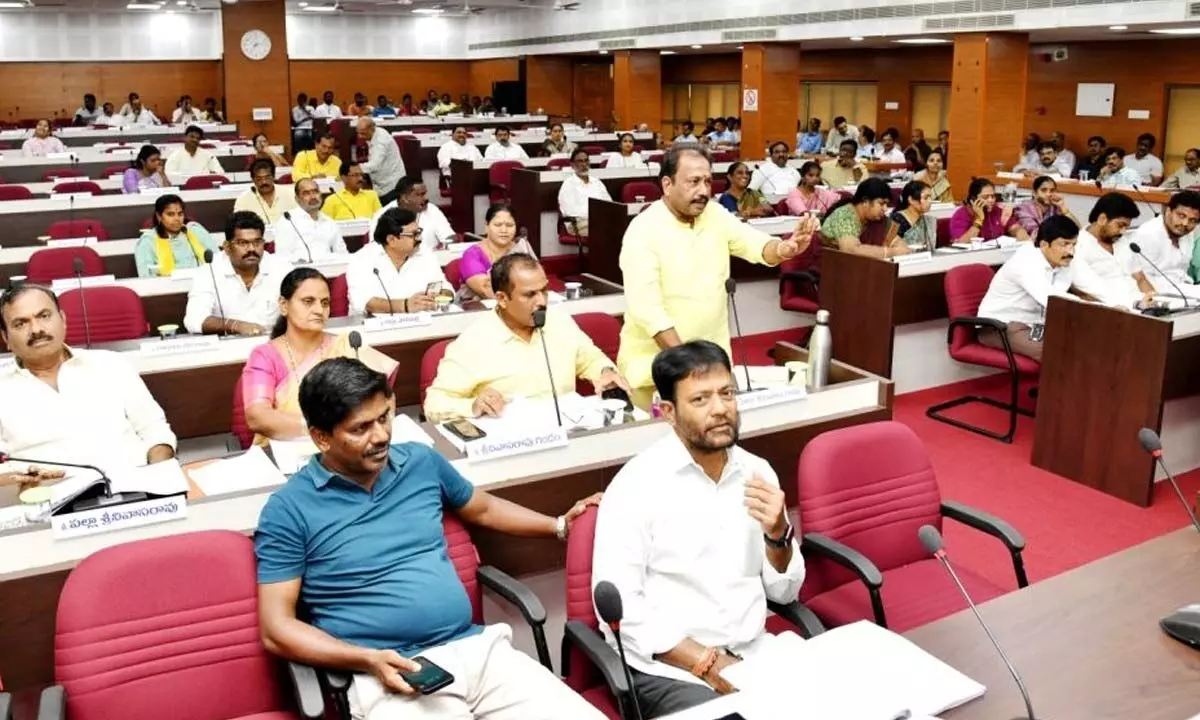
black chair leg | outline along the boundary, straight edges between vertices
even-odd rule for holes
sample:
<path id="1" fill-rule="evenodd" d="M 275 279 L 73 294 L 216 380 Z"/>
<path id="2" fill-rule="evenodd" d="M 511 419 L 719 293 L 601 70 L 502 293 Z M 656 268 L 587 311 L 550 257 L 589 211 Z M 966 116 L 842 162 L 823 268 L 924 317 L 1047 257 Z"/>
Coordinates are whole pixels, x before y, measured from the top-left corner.
<path id="1" fill-rule="evenodd" d="M 1035 413 L 1019 406 L 1018 401 L 1020 375 L 1014 372 L 1010 372 L 1010 399 L 1008 403 L 984 396 L 974 395 L 960 397 L 928 408 L 925 414 L 932 419 L 994 439 L 1011 444 L 1015 435 L 1018 415 L 1033 417 Z M 944 411 L 972 403 L 981 403 L 998 409 L 1005 410 L 1008 414 L 1008 426 L 1006 432 L 1000 433 L 944 415 Z"/>

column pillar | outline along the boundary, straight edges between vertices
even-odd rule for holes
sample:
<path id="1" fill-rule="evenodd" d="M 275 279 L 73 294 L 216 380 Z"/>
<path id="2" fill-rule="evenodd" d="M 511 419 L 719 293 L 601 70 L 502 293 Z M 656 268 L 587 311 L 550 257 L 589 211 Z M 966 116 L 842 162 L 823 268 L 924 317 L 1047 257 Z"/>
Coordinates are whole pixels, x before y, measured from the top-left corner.
<path id="1" fill-rule="evenodd" d="M 222 66 L 227 121 L 239 123 L 239 133 L 247 137 L 257 131 L 265 132 L 273 144 L 290 145 L 290 111 L 292 103 L 285 20 L 285 0 L 261 0 L 253 3 L 222 4 L 223 61 Z M 251 60 L 244 54 L 241 46 L 244 34 L 254 30 L 262 31 L 270 40 L 270 52 L 262 60 Z M 254 107 L 271 107 L 273 120 L 254 122 L 252 112 Z"/>
<path id="2" fill-rule="evenodd" d="M 752 160 L 766 158 L 766 146 L 777 141 L 785 141 L 794 152 L 800 93 L 800 45 L 781 43 L 746 43 L 742 52 L 741 84 L 743 95 L 740 111 L 741 125 L 741 158 Z M 757 91 L 757 110 L 746 109 L 745 98 L 747 90 Z"/>
<path id="3" fill-rule="evenodd" d="M 949 174 L 956 198 L 964 198 L 971 177 L 993 173 L 996 163 L 1011 164 L 1023 138 L 1023 132 L 1029 57 L 1029 37 L 1022 33 L 974 33 L 957 35 L 954 44 L 949 122 L 950 140 Z"/>
<path id="4" fill-rule="evenodd" d="M 613 113 L 617 130 L 629 130 L 642 123 L 648 124 L 653 132 L 659 128 L 662 121 L 662 78 L 660 53 L 656 50 L 619 50 L 614 53 L 613 78 L 614 105 Z"/>

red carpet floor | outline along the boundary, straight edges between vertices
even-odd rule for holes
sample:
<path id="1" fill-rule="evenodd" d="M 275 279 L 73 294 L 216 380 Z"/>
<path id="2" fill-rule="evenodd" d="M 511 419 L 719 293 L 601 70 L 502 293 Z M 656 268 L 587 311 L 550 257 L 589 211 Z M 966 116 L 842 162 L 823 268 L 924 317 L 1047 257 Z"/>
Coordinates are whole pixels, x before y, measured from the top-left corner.
<path id="1" fill-rule="evenodd" d="M 926 407 L 970 392 L 1002 397 L 1005 385 L 1001 378 L 985 378 L 896 397 L 894 418 L 912 428 L 927 446 L 944 497 L 971 505 L 1007 520 L 1026 537 L 1025 562 L 1031 582 L 1049 577 L 1188 525 L 1187 517 L 1167 482 L 1156 483 L 1152 506 L 1140 508 L 1030 465 L 1034 419 L 1021 418 L 1014 444 L 1008 445 L 926 418 Z M 1008 553 L 997 540 L 947 520 L 944 530 L 951 561 L 972 568 L 1004 587 L 1016 587 Z M 752 365 L 771 362 L 765 352 L 778 340 L 796 341 L 803 331 L 791 330 L 746 337 L 745 345 Z M 974 422 L 1001 430 L 1006 419 L 1002 411 L 983 407 L 962 411 Z M 1186 498 L 1193 502 L 1200 488 L 1200 469 L 1179 477 Z M 735 344 L 734 354 L 740 361 L 740 345 Z"/>

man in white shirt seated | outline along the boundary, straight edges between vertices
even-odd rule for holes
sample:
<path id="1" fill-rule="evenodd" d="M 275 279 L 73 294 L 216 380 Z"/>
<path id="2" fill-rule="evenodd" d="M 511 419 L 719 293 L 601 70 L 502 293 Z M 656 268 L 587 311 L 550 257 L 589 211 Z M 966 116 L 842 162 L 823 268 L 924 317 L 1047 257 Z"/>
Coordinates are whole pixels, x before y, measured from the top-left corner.
<path id="1" fill-rule="evenodd" d="M 529 159 L 527 153 L 519 143 L 511 142 L 511 130 L 506 126 L 498 126 L 495 131 L 495 141 L 488 145 L 484 154 L 484 159 L 499 160 L 512 160 L 525 161 Z"/>
<path id="2" fill-rule="evenodd" d="M 1041 361 L 1043 348 L 1042 337 L 1046 307 L 1050 296 L 1075 297 L 1120 305 L 1124 298 L 1118 286 L 1109 284 L 1100 279 L 1086 262 L 1072 263 L 1080 230 L 1074 221 L 1064 215 L 1056 215 L 1043 221 L 1033 243 L 1022 243 L 995 275 L 979 307 L 978 316 L 1005 322 L 1008 345 L 1013 352 Z M 984 328 L 978 333 L 979 343 L 999 349 L 1004 349 L 1004 339 L 996 329 Z"/>
<path id="3" fill-rule="evenodd" d="M 881 163 L 896 164 L 902 164 L 906 165 L 908 161 L 902 149 L 897 145 L 898 131 L 894 128 L 887 128 L 880 137 L 880 143 L 876 150 L 875 160 Z"/>
<path id="4" fill-rule="evenodd" d="M 1125 166 L 1138 173 L 1141 180 L 1140 185 L 1157 186 L 1163 181 L 1164 169 L 1162 161 L 1151 152 L 1156 144 L 1156 139 L 1154 135 L 1149 133 L 1145 133 L 1138 136 L 1134 155 L 1125 157 L 1124 162 Z"/>
<path id="5" fill-rule="evenodd" d="M 844 116 L 836 116 L 834 120 L 833 128 L 829 130 L 826 137 L 825 150 L 827 154 L 834 155 L 838 155 L 842 143 L 847 140 L 855 140 L 856 146 L 859 141 L 859 129 L 855 126 L 849 124 Z"/>
<path id="6" fill-rule="evenodd" d="M 319 186 L 315 180 L 309 178 L 296 182 L 294 188 L 297 208 L 284 213 L 274 226 L 275 257 L 291 264 L 311 263 L 337 255 L 348 256 L 349 252 L 336 222 L 321 212 L 323 200 Z"/>
<path id="7" fill-rule="evenodd" d="M 672 142 L 673 144 L 680 143 L 699 143 L 699 137 L 695 134 L 694 123 L 690 121 L 685 121 L 681 126 L 681 133 L 675 137 Z"/>
<path id="8" fill-rule="evenodd" d="M 152 111 L 144 107 L 141 101 L 140 96 L 136 93 L 130 93 L 128 102 L 122 109 L 121 114 L 127 118 L 124 124 L 131 125 L 141 125 L 145 126 L 156 125 L 160 125 L 161 122 Z"/>
<path id="9" fill-rule="evenodd" d="M 1071 177 L 1073 166 L 1060 157 L 1056 146 L 1053 142 L 1045 141 L 1038 147 L 1037 163 L 1028 163 L 1024 160 L 1015 167 L 1013 171 L 1022 173 L 1026 178 L 1033 178 L 1044 175 L 1051 176 Z"/>
<path id="10" fill-rule="evenodd" d="M 713 147 L 718 149 L 731 147 L 737 144 L 737 139 L 733 132 L 729 130 L 724 118 L 717 118 L 714 122 L 714 128 L 713 132 L 709 133 L 708 137 Z"/>
<path id="11" fill-rule="evenodd" d="M 323 103 L 317 106 L 311 113 L 311 117 L 316 118 L 323 118 L 329 120 L 338 119 L 343 117 L 343 113 L 340 107 L 334 101 L 334 92 L 326 90 L 323 95 Z"/>
<path id="12" fill-rule="evenodd" d="M 74 116 L 73 123 L 78 126 L 84 126 L 92 124 L 100 114 L 95 95 L 90 92 L 84 95 L 83 106 L 76 110 Z"/>
<path id="13" fill-rule="evenodd" d="M 183 147 L 173 151 L 166 161 L 165 172 L 171 183 L 181 186 L 190 176 L 211 174 L 224 175 L 225 171 L 216 158 L 207 150 L 199 146 L 205 134 L 199 126 L 191 125 L 186 128 Z"/>
<path id="14" fill-rule="evenodd" d="M 399 207 L 408 209 L 417 215 L 417 221 L 421 231 L 420 246 L 417 251 L 422 254 L 431 253 L 441 246 L 453 243 L 456 238 L 456 234 L 442 210 L 429 200 L 427 188 L 422 180 L 410 178 L 406 176 L 399 181 L 394 191 L 395 198 L 386 204 L 372 216 L 369 234 L 373 238 L 379 220 L 386 211 Z"/>
<path id="15" fill-rule="evenodd" d="M 1100 279 L 1116 287 L 1122 298 L 1122 304 L 1130 306 L 1139 301 L 1146 303 L 1153 301 L 1154 287 L 1140 273 L 1135 271 L 1133 256 L 1125 242 L 1118 242 L 1140 212 L 1136 203 L 1125 194 L 1114 192 L 1100 196 L 1089 214 L 1089 226 L 1080 230 L 1074 262 L 1088 264 Z"/>
<path id="16" fill-rule="evenodd" d="M 749 182 L 749 189 L 761 191 L 769 203 L 773 205 L 787 198 L 788 194 L 800 184 L 800 171 L 787 165 L 790 153 L 789 144 L 778 140 L 769 147 L 769 161 L 760 164 L 754 171 Z"/>
<path id="17" fill-rule="evenodd" d="M 267 335 L 279 314 L 280 285 L 290 266 L 277 260 L 265 251 L 264 224 L 257 214 L 247 212 L 234 212 L 227 221 L 223 252 L 215 255 L 209 272 L 201 271 L 194 275 L 186 306 L 184 324 L 189 333 L 253 335 Z"/>
<path id="18" fill-rule="evenodd" d="M 185 95 L 181 97 L 179 106 L 172 112 L 171 124 L 187 124 L 200 121 L 202 113 L 193 107 L 191 95 Z"/>
<path id="19" fill-rule="evenodd" d="M 1076 155 L 1069 149 L 1065 145 L 1065 135 L 1060 131 L 1055 130 L 1051 133 L 1048 139 L 1054 146 L 1058 154 L 1058 158 L 1065 163 L 1073 170 L 1077 161 Z M 1064 177 L 1069 177 L 1069 174 L 1064 174 Z"/>
<path id="20" fill-rule="evenodd" d="M 1143 224 L 1129 234 L 1128 245 L 1131 250 L 1134 243 L 1139 246 L 1140 256 L 1135 252 L 1134 266 L 1138 280 L 1147 279 L 1157 293 L 1165 295 L 1178 295 L 1181 291 L 1191 298 L 1200 298 L 1200 288 L 1195 287 L 1195 279 L 1191 271 L 1196 240 L 1194 232 L 1200 219 L 1200 192 L 1185 190 L 1173 195 L 1162 215 Z"/>
<path id="21" fill-rule="evenodd" d="M 106 102 L 102 106 L 101 110 L 91 123 L 98 127 L 108 127 L 119 126 L 125 123 L 126 118 L 114 112 L 114 105 L 110 102 Z"/>
<path id="22" fill-rule="evenodd" d="M 253 187 L 239 195 L 233 207 L 234 212 L 245 211 L 254 213 L 260 217 L 266 226 L 270 227 L 279 220 L 284 212 L 295 209 L 297 205 L 291 192 L 278 190 L 275 180 L 275 166 L 271 159 L 262 158 L 254 161 L 250 170 Z"/>
<path id="23" fill-rule="evenodd" d="M 372 240 L 351 256 L 347 274 L 349 302 L 351 312 L 366 314 L 414 313 L 436 309 L 437 288 L 449 287 L 435 254 L 417 252 L 422 241 L 416 213 L 404 206 L 385 211 L 370 235 Z"/>
<path id="24" fill-rule="evenodd" d="M 592 584 L 608 580 L 619 590 L 623 602 L 622 641 L 633 675 L 633 689 L 644 718 L 650 720 L 700 704 L 734 690 L 720 673 L 730 665 L 764 652 L 774 639 L 765 630 L 768 600 L 786 604 L 796 600 L 806 572 L 775 470 L 764 460 L 738 447 L 739 413 L 729 357 L 720 346 L 700 339 L 664 350 L 653 360 L 652 373 L 664 416 L 673 431 L 628 462 L 617 474 L 603 496 L 597 516 L 592 572 Z M 616 643 L 611 632 L 603 628 L 610 644 Z"/>
<path id="25" fill-rule="evenodd" d="M 440 147 L 437 154 L 438 167 L 443 175 L 448 177 L 450 173 L 450 161 L 456 159 L 472 162 L 483 159 L 478 147 L 469 141 L 468 135 L 465 127 L 457 127 L 453 129 L 452 138 Z"/>
<path id="26" fill-rule="evenodd" d="M 590 178 L 590 158 L 585 149 L 575 149 L 571 155 L 571 163 L 573 174 L 564 179 L 558 194 L 558 202 L 560 214 L 566 221 L 568 229 L 581 237 L 588 237 L 588 199 L 592 197 L 611 201 L 611 196 L 602 180 Z"/>
<path id="27" fill-rule="evenodd" d="M 93 464 L 105 469 L 134 467 L 171 459 L 175 454 L 176 439 L 160 407 L 151 396 L 136 370 L 118 353 L 70 348 L 65 345 L 66 319 L 53 292 L 44 287 L 26 283 L 4 293 L 0 300 L 0 334 L 15 358 L 0 371 L 0 450 L 18 456 L 41 460 Z M 63 471 L 50 465 L 30 468 L 25 463 L 0 464 L 0 488 L 20 489 L 63 477 Z M 15 498 L 4 497 L 8 506 Z"/>
<path id="28" fill-rule="evenodd" d="M 407 172 L 396 141 L 387 130 L 377 127 L 373 118 L 364 116 L 357 119 L 356 128 L 357 137 L 369 144 L 367 161 L 359 166 L 371 179 L 373 189 L 381 196 L 390 192 L 395 188 L 398 182 Z"/>
<path id="29" fill-rule="evenodd" d="M 1122 186 L 1135 188 L 1141 186 L 1142 179 L 1139 173 L 1125 165 L 1126 154 L 1123 148 L 1115 146 L 1105 149 L 1104 165 L 1097 178 L 1103 188 L 1113 188 Z"/>

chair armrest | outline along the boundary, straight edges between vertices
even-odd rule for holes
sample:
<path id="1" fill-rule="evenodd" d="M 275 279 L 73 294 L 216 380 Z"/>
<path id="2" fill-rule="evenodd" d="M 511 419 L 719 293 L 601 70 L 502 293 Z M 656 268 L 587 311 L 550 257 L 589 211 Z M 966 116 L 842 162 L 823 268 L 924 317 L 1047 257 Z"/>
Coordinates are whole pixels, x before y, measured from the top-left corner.
<path id="1" fill-rule="evenodd" d="M 1002 337 L 1007 328 L 1006 324 L 1000 321 L 994 319 L 974 316 L 962 316 L 964 317 L 953 318 L 950 320 L 947 333 L 947 341 L 948 345 L 952 341 L 954 329 L 957 327 L 964 326 L 976 329 L 981 328 L 991 328 L 1001 332 Z"/>
<path id="2" fill-rule="evenodd" d="M 37 716 L 38 720 L 65 720 L 65 689 L 57 684 L 44 689 L 41 693 Z"/>
<path id="3" fill-rule="evenodd" d="M 544 631 L 544 626 L 547 616 L 546 610 L 538 597 L 524 584 L 494 566 L 480 566 L 477 570 L 477 579 L 483 586 L 492 590 L 517 608 L 530 626 L 533 633 L 539 661 L 553 673 L 552 662 Z"/>
<path id="4" fill-rule="evenodd" d="M 7 693 L 0 693 L 0 720 L 12 720 L 11 699 L 11 695 Z"/>
<path id="5" fill-rule="evenodd" d="M 811 638 L 825 631 L 824 627 L 816 615 L 799 601 L 795 601 L 785 605 L 768 600 L 768 609 L 772 612 L 790 622 L 798 628 L 802 637 Z"/>
<path id="6" fill-rule="evenodd" d="M 581 651 L 601 674 L 613 695 L 618 699 L 619 706 L 624 706 L 624 698 L 630 690 L 617 652 L 607 644 L 602 636 L 578 620 L 570 620 L 565 624 L 563 637 L 564 645 L 570 644 Z"/>
<path id="7" fill-rule="evenodd" d="M 943 516 L 951 519 L 1000 539 L 1011 552 L 1019 552 L 1025 549 L 1026 544 L 1022 535 L 1007 522 L 995 516 L 960 503 L 951 501 L 942 501 L 941 506 L 941 512 Z"/>
<path id="8" fill-rule="evenodd" d="M 320 720 L 324 717 L 325 711 L 324 698 L 316 671 L 313 667 L 288 660 L 287 665 L 288 674 L 292 684 L 295 702 L 301 716 L 306 720 Z"/>
<path id="9" fill-rule="evenodd" d="M 876 566 L 863 554 L 837 541 L 818 533 L 808 533 L 803 536 L 801 549 L 831 560 L 854 572 L 869 588 L 878 590 L 883 584 L 883 576 Z"/>
<path id="10" fill-rule="evenodd" d="M 349 671 L 329 669 L 321 669 L 323 678 L 327 686 L 332 692 L 344 694 L 348 691 L 353 681 L 353 674 Z"/>
<path id="11" fill-rule="evenodd" d="M 819 277 L 814 271 L 785 271 L 780 274 L 780 280 L 789 280 L 801 282 L 808 282 L 814 284 L 819 284 Z"/>

